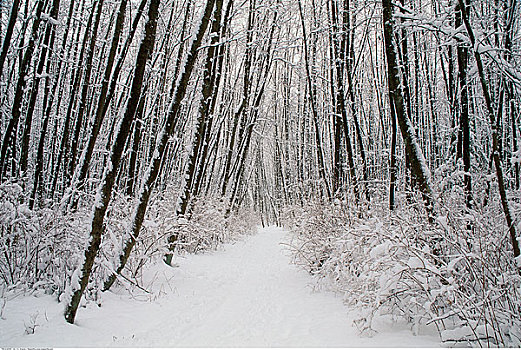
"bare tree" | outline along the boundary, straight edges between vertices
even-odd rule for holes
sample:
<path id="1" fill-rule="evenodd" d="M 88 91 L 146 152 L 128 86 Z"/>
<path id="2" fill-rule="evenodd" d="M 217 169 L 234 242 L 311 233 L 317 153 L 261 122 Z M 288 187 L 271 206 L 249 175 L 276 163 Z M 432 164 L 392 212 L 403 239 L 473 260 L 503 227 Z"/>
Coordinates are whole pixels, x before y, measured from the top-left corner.
<path id="1" fill-rule="evenodd" d="M 138 101 L 141 94 L 144 73 L 148 61 L 149 61 L 153 51 L 156 33 L 159 4 L 161 0 L 151 0 L 148 12 L 148 18 L 145 28 L 145 34 L 141 43 L 136 60 L 136 67 L 132 83 L 130 97 L 127 104 L 124 115 L 119 124 L 117 134 L 113 144 L 110 156 L 110 162 L 105 169 L 102 182 L 97 192 L 98 199 L 94 205 L 90 233 L 90 241 L 85 253 L 85 258 L 81 270 L 78 286 L 73 286 L 70 301 L 67 306 L 64 313 L 66 321 L 70 323 L 74 323 L 78 307 L 83 293 L 88 283 L 94 262 L 96 256 L 99 250 L 104 229 L 104 221 L 106 212 L 112 195 L 112 191 L 126 140 L 129 133 L 137 106 L 136 101 Z"/>

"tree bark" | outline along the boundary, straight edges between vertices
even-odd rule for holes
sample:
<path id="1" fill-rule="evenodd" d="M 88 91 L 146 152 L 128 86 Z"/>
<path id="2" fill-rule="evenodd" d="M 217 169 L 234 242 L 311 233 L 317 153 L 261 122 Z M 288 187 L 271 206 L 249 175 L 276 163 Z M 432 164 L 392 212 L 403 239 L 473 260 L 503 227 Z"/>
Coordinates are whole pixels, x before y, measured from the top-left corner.
<path id="1" fill-rule="evenodd" d="M 0 152 L 0 182 L 2 181 L 7 165 L 6 163 L 9 147 L 14 148 L 15 144 L 14 140 L 19 121 L 20 119 L 24 92 L 26 84 L 26 79 L 32 58 L 34 52 L 38 29 L 40 25 L 42 12 L 46 1 L 44 0 L 39 0 L 37 5 L 36 16 L 33 22 L 32 30 L 28 45 L 20 64 L 18 77 L 11 115 L 11 118 L 5 131 Z"/>
<path id="2" fill-rule="evenodd" d="M 42 178 L 43 166 L 44 144 L 50 117 L 50 109 L 53 99 L 52 97 L 49 103 L 49 97 L 50 91 L 49 91 L 51 64 L 51 60 L 47 58 L 46 76 L 44 90 L 44 98 L 42 112 L 43 110 L 43 121 L 38 144 L 33 184 L 33 188 L 31 196 L 29 200 L 29 209 L 33 209 L 37 191 L 43 181 Z M 50 18 L 57 19 L 59 12 L 60 0 L 54 0 L 52 9 L 50 14 Z M 51 31 L 49 40 L 44 40 L 44 46 L 54 47 L 54 43 L 56 31 L 48 27 L 48 31 Z M 45 55 L 43 55 L 43 48 L 40 60 L 40 65 L 41 65 Z M 34 90 L 32 95 L 35 95 Z M 31 102 L 33 97 L 31 96 Z"/>
<path id="3" fill-rule="evenodd" d="M 126 0 L 121 0 L 117 16 L 113 37 L 112 37 L 110 50 L 107 58 L 104 76 L 102 82 L 101 92 L 99 97 L 95 114 L 86 148 L 80 160 L 80 174 L 78 180 L 79 184 L 85 179 L 92 156 L 93 151 L 105 114 L 106 110 L 105 106 L 111 101 L 106 98 L 109 92 L 109 84 L 117 48 L 119 43 L 125 19 L 126 10 L 128 1 Z M 120 72 L 116 72 L 112 77 L 113 80 L 117 80 Z"/>
<path id="4" fill-rule="evenodd" d="M 178 201 L 179 205 L 176 212 L 177 217 L 184 217 L 188 210 L 192 194 L 192 183 L 197 179 L 202 167 L 197 167 L 197 159 L 199 155 L 205 135 L 205 126 L 212 101 L 216 96 L 211 97 L 214 89 L 215 75 L 214 62 L 216 62 L 216 58 L 219 47 L 216 46 L 219 38 L 223 0 L 216 0 L 215 9 L 210 34 L 211 38 L 204 69 L 203 76 L 202 97 L 195 128 L 195 133 L 191 151 L 184 176 L 184 184 Z M 204 162 L 203 158 L 200 162 Z"/>
<path id="5" fill-rule="evenodd" d="M 140 188 L 137 205 L 132 213 L 130 235 L 120 256 L 120 264 L 115 273 L 108 278 L 104 285 L 104 289 L 108 290 L 114 282 L 117 274 L 121 272 L 125 265 L 135 244 L 144 220 L 149 199 L 155 184 L 165 152 L 168 141 L 174 130 L 175 121 L 178 116 L 182 101 L 186 93 L 189 82 L 199 51 L 204 35 L 208 26 L 214 5 L 215 0 L 208 0 L 204 12 L 200 25 L 185 62 L 183 72 L 178 82 L 174 81 L 175 86 L 174 90 L 173 99 L 170 105 L 166 121 L 160 134 L 151 160 Z M 171 261 L 171 255 L 167 255 L 166 260 L 168 265 Z M 172 237 L 168 239 L 171 243 L 176 240 Z"/>
<path id="6" fill-rule="evenodd" d="M 303 35 L 303 39 L 305 64 L 308 91 L 310 98 L 310 102 L 314 124 L 316 146 L 317 150 L 318 168 L 319 175 L 325 188 L 328 199 L 332 197 L 331 191 L 329 187 L 329 183 L 327 180 L 322 144 L 318 122 L 318 114 L 316 106 L 316 103 L 309 64 L 309 57 L 306 31 L 303 11 L 302 8 L 301 0 L 298 0 L 299 11 Z M 347 123 L 343 123 L 344 133 L 346 132 Z M 356 181 L 353 178 L 352 181 Z"/>
<path id="7" fill-rule="evenodd" d="M 478 71 L 479 78 L 484 96 L 487 114 L 490 121 L 490 126 L 492 130 L 492 155 L 496 170 L 496 175 L 500 196 L 502 206 L 509 231 L 514 255 L 514 259 L 520 255 L 519 243 L 517 240 L 516 227 L 515 227 L 506 191 L 501 160 L 501 155 L 499 149 L 499 138 L 497 122 L 493 107 L 480 53 L 476 41 L 475 35 L 470 23 L 467 10 L 463 0 L 459 0 L 462 19 L 471 43 Z M 521 269 L 518 270 L 521 274 Z"/>
<path id="8" fill-rule="evenodd" d="M 84 61 L 84 57 L 89 37 L 89 28 L 91 27 L 94 17 L 95 9 L 93 8 L 90 13 L 80 51 L 76 71 L 72 80 L 71 89 L 68 97 L 69 101 L 65 117 L 64 125 L 62 133 L 62 138 L 60 144 L 60 149 L 54 172 L 54 179 L 50 191 L 55 192 L 60 171 L 60 169 L 63 159 L 69 157 L 69 147 L 70 129 L 73 123 L 72 116 L 73 109 L 78 91 L 80 86 L 82 69 L 80 63 Z M 67 175 L 67 169 L 64 164 L 64 175 Z"/>
<path id="9" fill-rule="evenodd" d="M 421 191 L 430 221 L 434 221 L 434 199 L 430 181 L 430 175 L 425 160 L 417 142 L 417 139 L 410 121 L 405 112 L 404 100 L 400 87 L 400 75 L 395 45 L 392 40 L 394 32 L 394 20 L 393 16 L 394 10 L 391 0 L 382 0 L 383 14 L 383 25 L 385 49 L 387 60 L 388 83 L 389 99 L 394 105 L 397 121 L 404 141 L 406 154 L 408 155 L 410 160 L 412 173 L 416 180 Z"/>
<path id="10" fill-rule="evenodd" d="M 85 111 L 87 102 L 87 96 L 91 83 L 91 79 L 95 49 L 95 47 L 97 40 L 98 30 L 104 3 L 104 0 L 98 0 L 97 11 L 93 29 L 92 30 L 88 52 L 87 59 L 85 63 L 85 71 L 80 99 L 77 106 L 78 111 L 77 112 L 76 123 L 72 140 L 71 149 L 71 154 L 67 171 L 66 181 L 66 187 L 69 185 L 73 175 L 76 163 L 78 161 L 77 156 L 79 151 L 80 131 L 85 127 L 84 124 Z"/>
<path id="11" fill-rule="evenodd" d="M 123 118 L 120 122 L 116 137 L 112 147 L 110 158 L 110 162 L 105 169 L 101 185 L 97 192 L 97 199 L 94 205 L 93 210 L 89 245 L 85 252 L 85 259 L 81 271 L 81 276 L 79 282 L 79 286 L 73 286 L 71 299 L 65 310 L 65 318 L 68 323 L 74 323 L 77 310 L 83 293 L 87 285 L 91 273 L 95 258 L 99 250 L 104 229 L 104 221 L 106 212 L 112 195 L 112 191 L 126 141 L 131 128 L 132 121 L 137 107 L 137 102 L 141 94 L 143 79 L 146 66 L 150 59 L 153 51 L 156 34 L 158 11 L 160 0 L 151 0 L 149 5 L 148 18 L 145 28 L 145 34 L 138 51 L 134 76 L 131 87 L 130 95 Z"/>
<path id="12" fill-rule="evenodd" d="M 46 63 L 50 66 L 50 60 L 47 59 L 48 48 L 53 47 L 53 43 L 50 44 L 52 29 L 53 25 L 51 21 L 47 21 L 47 27 L 44 35 L 43 44 L 40 51 L 40 56 L 36 73 L 32 86 L 32 90 L 30 96 L 25 119 L 25 126 L 23 132 L 20 159 L 20 168 L 21 174 L 25 174 L 27 170 L 29 154 L 29 146 L 32 127 L 32 123 L 35 105 L 39 90 L 40 82 L 42 78 L 42 74 Z M 60 0 L 53 0 L 52 8 L 49 16 L 54 20 L 56 20 L 58 15 L 60 4 Z M 45 81 L 49 80 L 46 76 Z"/>
<path id="13" fill-rule="evenodd" d="M 469 114 L 468 89 L 467 84 L 468 49 L 462 42 L 457 48 L 458 72 L 460 100 L 459 123 L 461 139 L 461 152 L 464 168 L 464 177 L 465 199 L 466 207 L 470 209 L 472 206 L 472 188 L 470 170 L 470 137 Z M 462 25 L 461 12 L 460 5 L 456 5 L 456 10 L 455 27 L 458 28 Z M 468 13 L 469 8 L 468 4 L 465 4 L 467 12 Z"/>
<path id="14" fill-rule="evenodd" d="M 18 15 L 19 8 L 20 4 L 20 0 L 14 0 L 11 8 L 9 20 L 6 30 L 6 32 L 4 37 L 0 54 L 0 78 L 3 71 L 3 69 L 11 41 L 12 36 L 14 28 Z"/>

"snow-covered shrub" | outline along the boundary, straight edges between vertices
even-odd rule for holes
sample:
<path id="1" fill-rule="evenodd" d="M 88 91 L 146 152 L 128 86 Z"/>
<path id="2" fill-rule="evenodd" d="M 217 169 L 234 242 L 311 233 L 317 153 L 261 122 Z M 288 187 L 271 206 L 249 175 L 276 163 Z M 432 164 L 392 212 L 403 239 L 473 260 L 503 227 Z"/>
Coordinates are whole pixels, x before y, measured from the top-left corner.
<path id="1" fill-rule="evenodd" d="M 257 221 L 253 212 L 248 209 L 240 209 L 236 212 L 233 211 L 226 215 L 227 206 L 225 200 L 206 197 L 202 197 L 197 199 L 194 204 L 192 210 L 188 219 L 180 219 L 178 224 L 179 228 L 178 244 L 179 250 L 191 253 L 216 249 L 220 244 L 235 240 L 242 235 L 254 232 Z"/>
<path id="2" fill-rule="evenodd" d="M 153 194 L 139 236 L 136 240 L 136 244 L 123 271 L 123 279 L 129 287 L 143 284 L 142 277 L 143 269 L 147 264 L 163 260 L 166 254 L 170 254 L 168 240 L 172 235 L 177 237 L 175 249 L 178 254 L 193 253 L 216 249 L 220 244 L 231 241 L 242 235 L 253 232 L 257 223 L 255 214 L 247 209 L 242 209 L 226 217 L 226 205 L 222 200 L 213 198 L 198 198 L 194 203 L 189 218 L 177 218 L 175 214 L 177 209 L 178 191 L 172 187 Z M 129 220 L 132 208 L 136 204 L 129 203 L 128 198 L 121 195 L 114 198 L 107 218 L 106 231 L 103 239 L 99 273 L 102 277 L 97 279 L 104 281 L 109 274 L 114 272 L 119 264 L 119 255 L 129 237 Z"/>
<path id="3" fill-rule="evenodd" d="M 55 294 L 60 301 L 69 296 L 69 291 L 80 275 L 91 224 L 91 207 L 86 205 L 66 214 L 59 205 L 29 210 L 27 193 L 18 184 L 5 183 L 0 186 L 0 291 L 21 290 L 29 292 L 41 290 L 49 294 Z M 200 198 L 195 202 L 189 218 L 177 220 L 175 213 L 177 204 L 178 192 L 168 187 L 165 191 L 153 193 L 140 233 L 120 279 L 128 288 L 143 287 L 143 268 L 148 264 L 163 260 L 168 251 L 168 237 L 178 235 L 177 251 L 183 253 L 194 253 L 217 248 L 221 243 L 231 241 L 244 234 L 252 232 L 257 223 L 254 213 L 247 209 L 241 209 L 226 216 L 226 204 L 222 200 L 210 198 Z M 132 213 L 137 203 L 122 193 L 115 192 L 106 215 L 100 252 L 97 256 L 83 302 L 95 301 L 99 303 L 104 282 L 119 266 L 119 258 L 129 238 Z"/>
<path id="4" fill-rule="evenodd" d="M 86 239 L 82 234 L 88 215 L 81 211 L 67 215 L 62 214 L 59 210 L 51 208 L 44 208 L 36 210 L 30 210 L 26 203 L 25 192 L 20 185 L 12 183 L 5 183 L 0 186 L 0 284 L 9 290 L 14 288 L 28 290 L 43 289 L 46 293 L 60 295 L 64 292 L 68 280 L 80 259 Z"/>
<path id="5" fill-rule="evenodd" d="M 226 209 L 223 202 L 219 200 L 208 198 L 201 198 L 194 203 L 192 210 L 188 219 L 180 218 L 178 225 L 178 237 L 177 244 L 180 250 L 190 253 L 196 253 L 200 251 L 212 250 L 225 241 L 227 237 L 225 214 Z"/>
<path id="6" fill-rule="evenodd" d="M 489 346 L 521 346 L 521 278 L 514 264 L 509 241 L 500 213 L 496 215 L 474 212 L 472 216 L 456 216 L 451 211 L 440 209 L 444 214 L 438 217 L 436 224 L 431 224 L 411 210 L 400 210 L 390 216 L 383 211 L 370 213 L 368 218 L 362 219 L 342 208 L 341 204 L 325 204 L 315 203 L 304 208 L 293 207 L 285 211 L 284 218 L 293 233 L 292 247 L 296 263 L 304 267 L 319 278 L 321 285 L 344 293 L 346 302 L 361 311 L 356 323 L 365 332 L 372 332 L 371 326 L 374 316 L 385 314 L 402 317 L 410 323 L 415 333 L 423 325 L 436 324 L 443 342 L 467 342 L 472 345 Z"/>
<path id="7" fill-rule="evenodd" d="M 259 215 L 253 211 L 253 209 L 245 207 L 241 207 L 236 211 L 232 211 L 226 219 L 226 229 L 231 240 L 246 234 L 253 234 L 257 232 L 257 227 L 260 223 Z"/>

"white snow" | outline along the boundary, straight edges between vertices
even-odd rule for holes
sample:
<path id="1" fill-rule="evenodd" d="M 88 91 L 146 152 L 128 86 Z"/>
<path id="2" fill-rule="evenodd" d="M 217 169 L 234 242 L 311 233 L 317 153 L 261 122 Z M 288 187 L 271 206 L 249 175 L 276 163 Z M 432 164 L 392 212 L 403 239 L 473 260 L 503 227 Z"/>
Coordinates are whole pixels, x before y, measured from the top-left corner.
<path id="1" fill-rule="evenodd" d="M 5 347 L 136 347 L 236 347 L 408 347 L 440 347 L 439 339 L 435 334 L 414 336 L 408 326 L 382 318 L 375 325 L 378 334 L 371 338 L 360 336 L 347 307 L 343 305 L 341 298 L 330 293 L 313 291 L 314 282 L 310 275 L 296 266 L 290 264 L 289 252 L 284 249 L 285 232 L 278 228 L 267 228 L 234 244 L 226 245 L 216 252 L 178 257 L 174 269 L 160 262 L 147 270 L 144 287 L 155 292 L 130 295 L 124 290 L 103 293 L 101 308 L 91 303 L 79 309 L 75 325 L 69 325 L 63 320 L 62 307 L 53 297 L 42 295 L 17 297 L 7 302 L 0 320 L 0 344 Z"/>

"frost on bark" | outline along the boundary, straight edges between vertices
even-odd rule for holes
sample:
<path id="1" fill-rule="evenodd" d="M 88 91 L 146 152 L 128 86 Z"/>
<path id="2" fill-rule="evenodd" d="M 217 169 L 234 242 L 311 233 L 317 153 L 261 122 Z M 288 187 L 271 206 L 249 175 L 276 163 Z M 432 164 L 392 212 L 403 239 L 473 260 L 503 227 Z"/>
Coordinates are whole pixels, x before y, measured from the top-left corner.
<path id="1" fill-rule="evenodd" d="M 467 208 L 472 208 L 472 185 L 470 171 L 471 164 L 470 159 L 470 136 L 469 113 L 469 104 L 467 80 L 468 52 L 468 48 L 461 44 L 457 48 L 458 72 L 460 100 L 459 102 L 460 108 L 459 114 L 460 122 L 460 127 L 459 134 L 461 139 L 459 143 L 464 166 L 464 173 L 465 201 Z M 462 25 L 462 11 L 459 4 L 456 7 L 455 27 L 458 28 Z M 465 4 L 467 11 L 467 13 L 469 8 L 468 4 Z"/>
<path id="2" fill-rule="evenodd" d="M 332 194 L 327 179 L 324 158 L 324 154 L 322 146 L 322 141 L 320 136 L 320 132 L 316 102 L 313 85 L 311 78 L 307 38 L 305 23 L 301 0 L 298 0 L 298 4 L 303 36 L 304 52 L 305 66 L 307 82 L 308 91 L 310 99 L 310 102 L 315 129 L 315 137 L 317 153 L 319 175 L 325 188 L 327 197 L 332 199 Z M 343 122 L 344 131 L 346 130 L 347 124 Z M 351 180 L 355 182 L 355 179 Z"/>
<path id="3" fill-rule="evenodd" d="M 141 18 L 145 8 L 146 0 L 141 1 L 130 30 L 121 51 L 113 71 L 112 69 L 114 60 L 122 32 L 128 0 L 122 0 L 118 12 L 115 29 L 108 58 L 99 99 L 87 145 L 80 159 L 75 179 L 74 190 L 78 190 L 82 187 L 87 175 L 91 162 L 95 144 L 100 132 L 101 126 L 108 110 L 109 105 L 115 93 L 116 86 L 128 51 L 137 29 L 138 24 Z M 77 206 L 78 197 L 76 195 L 72 200 L 71 207 L 74 208 Z"/>
<path id="4" fill-rule="evenodd" d="M 14 0 L 11 8 L 8 25 L 7 26 L 0 53 L 0 76 L 3 72 L 3 69 L 7 55 L 9 49 L 14 28 L 18 14 L 20 4 L 20 0 Z"/>
<path id="5" fill-rule="evenodd" d="M 104 221 L 106 212 L 112 195 L 112 191 L 128 134 L 130 133 L 131 126 L 141 93 L 145 68 L 151 56 L 153 51 L 156 34 L 158 11 L 160 0 L 151 0 L 148 13 L 148 20 L 145 26 L 145 34 L 139 49 L 136 60 L 136 66 L 134 76 L 132 82 L 130 94 L 123 118 L 120 122 L 118 131 L 111 150 L 109 163 L 107 164 L 100 187 L 97 192 L 97 197 L 93 209 L 89 246 L 87 247 L 79 281 L 79 285 L 73 285 L 71 298 L 65 310 L 65 318 L 67 322 L 74 323 L 77 310 L 83 293 L 87 285 L 92 269 L 95 258 L 99 250 L 104 229 Z"/>
<path id="6" fill-rule="evenodd" d="M 22 110 L 23 97 L 25 88 L 27 83 L 27 76 L 29 71 L 30 65 L 35 48 L 38 30 L 40 25 L 42 14 L 46 0 L 39 0 L 37 4 L 36 14 L 33 23 L 30 39 L 20 64 L 14 99 L 11 113 L 11 117 L 3 136 L 0 152 L 0 181 L 1 181 L 6 170 L 9 151 L 10 150 L 12 158 L 14 158 L 13 154 L 15 146 L 16 131 L 18 126 Z"/>
<path id="7" fill-rule="evenodd" d="M 402 136 L 405 146 L 405 151 L 409 158 L 411 167 L 411 172 L 416 180 L 423 197 L 430 220 L 433 219 L 434 210 L 433 206 L 434 200 L 430 182 L 430 175 L 425 161 L 410 121 L 406 114 L 402 92 L 400 88 L 400 77 L 397 56 L 393 40 L 394 30 L 393 6 L 390 0 L 382 0 L 383 14 L 383 24 L 385 51 L 387 60 L 388 86 L 390 103 L 394 106 L 396 117 Z"/>
<path id="8" fill-rule="evenodd" d="M 201 150 L 202 145 L 205 132 L 205 128 L 211 103 L 216 97 L 215 94 L 212 99 L 214 75 L 216 73 L 213 67 L 219 47 L 216 45 L 219 39 L 219 35 L 220 29 L 223 0 L 217 0 L 215 6 L 210 34 L 211 38 L 203 74 L 202 98 L 196 122 L 194 139 L 192 143 L 192 150 L 189 157 L 184 178 L 184 185 L 181 191 L 180 197 L 178 201 L 179 204 L 176 215 L 180 217 L 184 216 L 187 212 L 192 194 L 192 184 L 197 178 L 202 166 L 197 167 L 197 159 Z M 204 162 L 203 158 L 200 162 Z"/>
<path id="9" fill-rule="evenodd" d="M 150 196 L 160 171 L 161 162 L 165 153 L 167 143 L 174 130 L 175 122 L 177 117 L 183 100 L 185 96 L 193 69 L 198 56 L 200 46 L 210 20 L 215 0 L 208 0 L 204 12 L 200 25 L 185 62 L 183 72 L 175 88 L 165 124 L 160 134 L 151 160 L 142 182 L 138 197 L 138 203 L 133 212 L 131 220 L 131 233 L 120 256 L 120 265 L 115 273 L 120 273 L 126 263 L 138 236 L 144 219 Z M 109 289 L 117 276 L 113 273 L 105 283 L 104 289 Z M 167 256 L 167 263 L 170 263 L 169 257 Z M 175 240 L 170 238 L 169 241 Z"/>
<path id="10" fill-rule="evenodd" d="M 501 203 L 504 213 L 511 240 L 514 256 L 516 258 L 520 256 L 520 252 L 519 243 L 517 239 L 516 227 L 514 222 L 507 195 L 499 146 L 500 142 L 500 137 L 497 122 L 495 113 L 493 108 L 488 85 L 479 49 L 479 44 L 476 43 L 476 38 L 468 17 L 468 13 L 463 0 L 459 0 L 459 4 L 462 19 L 472 46 L 478 72 L 479 78 L 485 101 L 486 108 L 492 132 L 492 156 L 496 171 L 496 175 Z M 521 273 L 521 269 L 517 270 Z"/>

